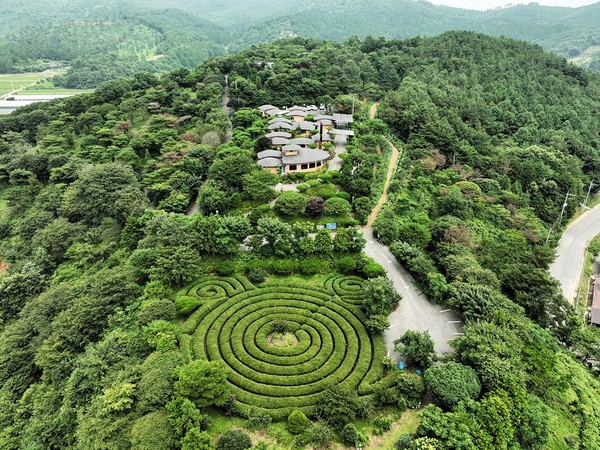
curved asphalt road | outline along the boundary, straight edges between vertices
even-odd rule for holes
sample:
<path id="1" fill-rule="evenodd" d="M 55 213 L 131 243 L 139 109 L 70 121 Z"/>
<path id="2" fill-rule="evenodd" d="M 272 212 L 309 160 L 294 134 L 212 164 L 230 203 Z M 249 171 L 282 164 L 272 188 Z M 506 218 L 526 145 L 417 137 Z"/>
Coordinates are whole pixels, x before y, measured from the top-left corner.
<path id="1" fill-rule="evenodd" d="M 565 298 L 572 304 L 574 304 L 577 296 L 577 292 L 582 273 L 584 257 L 587 246 L 590 240 L 600 233 L 600 204 L 594 208 L 581 215 L 578 219 L 571 223 L 561 237 L 557 250 L 557 258 L 550 266 L 550 274 L 559 281 Z"/>
<path id="2" fill-rule="evenodd" d="M 459 316 L 453 311 L 442 306 L 431 303 L 416 287 L 412 277 L 402 266 L 387 247 L 377 242 L 373 237 L 372 230 L 364 228 L 363 233 L 367 241 L 364 253 L 383 266 L 397 291 L 403 296 L 397 309 L 389 315 L 390 327 L 384 334 L 384 340 L 390 356 L 398 360 L 398 356 L 393 352 L 395 340 L 399 339 L 407 330 L 428 331 L 433 339 L 435 351 L 439 356 L 452 351 L 447 341 L 462 335 L 462 324 Z"/>

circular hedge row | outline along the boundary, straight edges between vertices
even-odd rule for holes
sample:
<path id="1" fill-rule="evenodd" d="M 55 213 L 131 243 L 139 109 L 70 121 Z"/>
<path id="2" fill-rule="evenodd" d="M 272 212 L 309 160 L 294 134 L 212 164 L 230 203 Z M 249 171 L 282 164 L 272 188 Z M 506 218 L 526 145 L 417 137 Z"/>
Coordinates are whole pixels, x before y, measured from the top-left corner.
<path id="1" fill-rule="evenodd" d="M 294 410 L 300 409 L 306 414 L 312 414 L 320 394 L 327 388 L 334 385 L 342 385 L 357 391 L 359 395 L 369 395 L 383 374 L 381 362 L 385 354 L 385 346 L 381 337 L 371 338 L 363 323 L 365 318 L 357 306 L 362 298 L 359 277 L 329 277 L 321 290 L 306 285 L 264 284 L 258 289 L 245 278 L 211 277 L 203 279 L 179 292 L 179 296 L 197 297 L 200 306 L 182 326 L 181 349 L 188 359 L 201 359 L 221 361 L 229 370 L 228 382 L 239 409 L 254 407 L 267 412 L 275 418 L 285 418 Z M 285 320 L 289 333 L 294 335 L 294 345 L 279 347 L 269 341 L 275 324 Z"/>

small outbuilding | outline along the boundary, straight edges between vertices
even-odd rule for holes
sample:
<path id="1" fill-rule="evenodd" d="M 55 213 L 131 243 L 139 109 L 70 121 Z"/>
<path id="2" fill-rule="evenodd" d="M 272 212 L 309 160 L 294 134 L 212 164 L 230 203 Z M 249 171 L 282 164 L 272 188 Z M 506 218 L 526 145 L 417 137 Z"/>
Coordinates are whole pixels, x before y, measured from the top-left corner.
<path id="1" fill-rule="evenodd" d="M 600 325 L 600 276 L 595 278 L 593 286 L 593 295 L 591 311 L 590 316 L 590 320 L 592 324 Z"/>

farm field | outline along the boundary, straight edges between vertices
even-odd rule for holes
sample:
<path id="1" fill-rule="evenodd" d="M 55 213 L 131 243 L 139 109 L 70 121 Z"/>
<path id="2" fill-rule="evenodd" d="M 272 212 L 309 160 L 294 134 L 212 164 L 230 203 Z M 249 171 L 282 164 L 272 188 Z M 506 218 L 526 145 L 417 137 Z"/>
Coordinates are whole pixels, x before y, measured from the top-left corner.
<path id="1" fill-rule="evenodd" d="M 18 95 L 73 95 L 81 93 L 91 92 L 93 90 L 88 90 L 68 89 L 54 86 L 52 82 L 47 79 L 64 71 L 64 69 L 54 71 L 48 70 L 43 72 L 14 74 L 0 74 L 0 97 L 19 89 Z"/>
<path id="2" fill-rule="evenodd" d="M 43 72 L 16 74 L 0 74 L 0 96 L 2 96 L 14 91 L 14 90 L 21 89 L 29 85 L 31 85 L 54 75 L 56 72 L 48 71 Z"/>
<path id="3" fill-rule="evenodd" d="M 28 87 L 19 93 L 19 95 L 75 95 L 77 94 L 93 92 L 93 90 L 69 89 L 67 88 L 57 87 L 50 81 L 42 81 L 30 87 Z"/>

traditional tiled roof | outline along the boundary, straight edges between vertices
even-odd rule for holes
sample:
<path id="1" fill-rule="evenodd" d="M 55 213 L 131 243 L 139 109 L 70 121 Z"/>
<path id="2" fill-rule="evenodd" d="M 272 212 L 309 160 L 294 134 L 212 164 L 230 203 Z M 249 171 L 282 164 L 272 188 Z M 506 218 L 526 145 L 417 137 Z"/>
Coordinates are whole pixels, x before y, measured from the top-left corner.
<path id="1" fill-rule="evenodd" d="M 302 106 L 295 105 L 291 107 L 286 109 L 286 111 L 290 112 L 291 111 L 301 111 L 306 112 L 307 110 L 307 108 Z"/>
<path id="2" fill-rule="evenodd" d="M 278 121 L 271 124 L 268 127 L 269 130 L 282 129 L 293 130 L 297 129 L 297 124 L 292 124 L 285 122 Z"/>
<path id="3" fill-rule="evenodd" d="M 294 116 L 305 117 L 310 114 L 310 113 L 306 111 L 296 110 L 291 110 L 293 111 L 288 110 L 287 113 L 287 115 Z"/>
<path id="4" fill-rule="evenodd" d="M 274 116 L 285 115 L 285 111 L 284 111 L 277 109 L 274 109 L 266 111 L 266 114 L 271 117 Z"/>
<path id="5" fill-rule="evenodd" d="M 304 137 L 299 137 L 301 138 L 294 138 L 289 140 L 290 145 L 291 144 L 304 145 L 309 145 L 314 144 L 314 141 L 312 139 Z"/>
<path id="6" fill-rule="evenodd" d="M 269 149 L 257 153 L 257 157 L 260 161 L 260 159 L 269 158 L 281 158 L 282 154 L 281 155 L 281 151 Z"/>
<path id="7" fill-rule="evenodd" d="M 271 139 L 274 138 L 291 138 L 292 136 L 292 134 L 287 132 L 271 132 L 267 134 L 264 136 Z"/>
<path id="8" fill-rule="evenodd" d="M 339 114 L 335 113 L 337 114 L 333 114 L 333 120 L 338 123 L 352 123 L 353 121 L 353 116 L 350 114 Z"/>
<path id="9" fill-rule="evenodd" d="M 290 144 L 282 147 L 282 149 L 284 152 L 289 151 L 298 151 L 302 149 L 303 148 L 299 145 L 295 144 Z"/>
<path id="10" fill-rule="evenodd" d="M 312 136 L 312 140 L 316 142 L 321 141 L 332 141 L 334 140 L 332 136 L 328 133 L 323 133 L 322 138 L 321 135 L 318 133 Z"/>
<path id="11" fill-rule="evenodd" d="M 316 125 L 314 122 L 308 121 L 300 121 L 302 122 L 298 122 L 298 127 L 299 125 L 300 130 L 305 131 L 311 131 L 315 129 L 316 129 Z"/>
<path id="12" fill-rule="evenodd" d="M 284 138 L 276 137 L 271 139 L 272 144 L 276 146 L 286 145 L 290 143 L 289 140 L 290 139 Z"/>
<path id="13" fill-rule="evenodd" d="M 307 149 L 300 149 L 297 155 L 289 156 L 283 155 L 282 160 L 284 165 L 295 164 L 306 164 L 324 161 L 330 157 L 329 153 L 321 150 Z"/>
<path id="14" fill-rule="evenodd" d="M 283 122 L 292 123 L 292 120 L 284 117 L 276 117 L 274 118 L 269 120 L 268 123 L 271 124 L 277 122 Z"/>
<path id="15" fill-rule="evenodd" d="M 278 158 L 275 158 L 271 157 L 269 158 L 265 158 L 261 159 L 256 163 L 262 167 L 268 168 L 277 167 L 281 167 L 282 165 L 282 160 Z"/>
<path id="16" fill-rule="evenodd" d="M 317 126 L 321 125 L 326 126 L 331 126 L 333 125 L 333 121 L 329 119 L 319 119 L 317 125 Z"/>

